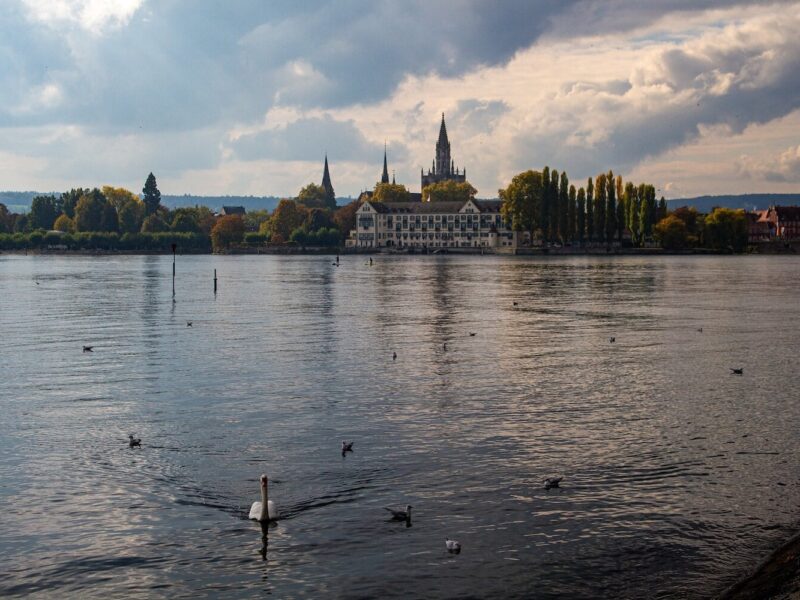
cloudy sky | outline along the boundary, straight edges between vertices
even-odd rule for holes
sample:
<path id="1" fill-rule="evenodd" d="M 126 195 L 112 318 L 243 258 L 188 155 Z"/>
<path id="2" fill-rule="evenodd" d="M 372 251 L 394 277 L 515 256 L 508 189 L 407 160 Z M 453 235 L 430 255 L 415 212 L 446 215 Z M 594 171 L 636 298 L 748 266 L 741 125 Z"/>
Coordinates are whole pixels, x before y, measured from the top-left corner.
<path id="1" fill-rule="evenodd" d="M 328 152 L 336 195 L 356 195 L 379 179 L 384 142 L 398 181 L 419 192 L 419 170 L 431 164 L 441 113 L 445 112 L 453 157 L 483 197 L 492 197 L 516 172 L 549 164 L 579 181 L 610 168 L 630 180 L 653 182 L 668 198 L 718 193 L 800 192 L 800 2 L 738 2 L 731 0 L 504 0 L 341 0 L 326 2 L 311 0 L 4 0 L 0 5 L 0 190 L 45 190 L 111 184 L 140 190 L 148 171 L 156 173 L 162 193 L 292 195 L 305 183 L 320 180 L 323 155 Z"/>

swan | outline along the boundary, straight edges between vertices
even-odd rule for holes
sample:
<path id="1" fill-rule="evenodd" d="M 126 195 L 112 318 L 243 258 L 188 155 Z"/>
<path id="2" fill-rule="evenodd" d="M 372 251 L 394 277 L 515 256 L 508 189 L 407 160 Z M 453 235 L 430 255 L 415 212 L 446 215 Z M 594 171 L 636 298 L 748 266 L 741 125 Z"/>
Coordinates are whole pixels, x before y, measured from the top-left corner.
<path id="1" fill-rule="evenodd" d="M 353 449 L 353 446 L 354 442 L 350 442 L 342 441 L 342 445 L 341 449 L 343 454 L 346 452 L 351 451 L 352 453 Z"/>
<path id="2" fill-rule="evenodd" d="M 82 350 L 84 353 L 89 352 L 93 352 L 93 346 L 90 346 L 84 345 Z"/>
<path id="3" fill-rule="evenodd" d="M 257 501 L 252 504 L 249 515 L 249 519 L 253 519 L 262 522 L 264 522 L 277 519 L 277 510 L 274 503 L 268 499 L 268 478 L 266 474 L 262 474 L 260 478 L 260 482 L 262 501 Z"/>
<path id="4" fill-rule="evenodd" d="M 446 547 L 449 552 L 454 553 L 459 553 L 461 550 L 461 546 L 460 542 L 446 538 Z"/>
<path id="5" fill-rule="evenodd" d="M 742 375 L 743 373 L 743 368 L 730 368 L 732 374 Z"/>
<path id="6" fill-rule="evenodd" d="M 133 448 L 134 447 L 141 447 L 141 438 L 135 438 L 131 433 L 129 436 L 129 447 Z"/>
<path id="7" fill-rule="evenodd" d="M 559 487 L 560 482 L 563 480 L 563 477 L 551 477 L 544 480 L 545 489 L 551 489 L 549 488 Z"/>
<path id="8" fill-rule="evenodd" d="M 387 507 L 383 507 L 392 514 L 392 520 L 405 521 L 411 521 L 411 512 L 412 506 L 407 505 L 404 510 L 397 510 Z"/>

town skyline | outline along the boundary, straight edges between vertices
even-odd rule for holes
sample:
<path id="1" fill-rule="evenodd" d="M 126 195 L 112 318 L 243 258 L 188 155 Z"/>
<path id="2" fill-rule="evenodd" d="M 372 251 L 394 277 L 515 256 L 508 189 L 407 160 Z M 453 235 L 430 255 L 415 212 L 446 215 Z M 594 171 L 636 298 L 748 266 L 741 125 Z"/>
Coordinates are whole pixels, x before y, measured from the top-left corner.
<path id="1" fill-rule="evenodd" d="M 11 5 L 1 27 L 13 68 L 2 76 L 5 102 L 0 110 L 0 189 L 58 190 L 109 183 L 138 190 L 142 172 L 155 171 L 164 193 L 294 196 L 303 185 L 317 180 L 326 153 L 337 195 L 354 197 L 380 180 L 384 146 L 397 181 L 416 193 L 421 169 L 429 169 L 441 113 L 445 113 L 454 156 L 482 197 L 492 197 L 515 173 L 548 165 L 562 167 L 576 183 L 610 168 L 629 179 L 651 181 L 668 199 L 706 194 L 795 192 L 800 181 L 800 95 L 797 88 L 800 45 L 793 34 L 800 22 L 800 3 L 673 3 L 647 8 L 624 2 L 611 6 L 585 1 L 559 4 L 510 3 L 496 14 L 488 4 L 440 3 L 434 7 L 355 4 L 342 11 L 325 2 L 303 8 L 240 3 L 229 9 L 178 2 L 166 6 L 143 0 L 17 1 Z M 321 41 L 316 49 L 300 42 L 309 35 Z"/>

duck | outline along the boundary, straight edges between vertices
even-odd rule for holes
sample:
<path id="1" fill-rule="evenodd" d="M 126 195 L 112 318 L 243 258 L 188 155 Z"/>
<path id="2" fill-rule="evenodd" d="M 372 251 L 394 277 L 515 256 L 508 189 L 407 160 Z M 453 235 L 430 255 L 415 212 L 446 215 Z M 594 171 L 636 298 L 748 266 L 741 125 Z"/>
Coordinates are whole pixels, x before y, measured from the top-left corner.
<path id="1" fill-rule="evenodd" d="M 84 345 L 82 350 L 84 353 L 89 352 L 93 352 L 93 346 Z"/>
<path id="2" fill-rule="evenodd" d="M 449 553 L 460 553 L 461 549 L 461 545 L 460 542 L 446 538 L 446 547 Z"/>
<path id="3" fill-rule="evenodd" d="M 397 353 L 395 352 L 393 352 L 393 360 L 396 360 L 397 356 Z"/>
<path id="4" fill-rule="evenodd" d="M 352 452 L 353 450 L 353 446 L 354 442 L 352 441 L 348 442 L 346 441 L 342 441 L 342 443 L 341 450 L 343 454 L 348 451 Z"/>
<path id="5" fill-rule="evenodd" d="M 186 324 L 187 327 L 191 327 L 193 326 L 193 322 L 191 321 L 187 321 Z"/>
<path id="6" fill-rule="evenodd" d="M 557 488 L 564 477 L 549 477 L 544 480 L 545 489 Z"/>
<path id="7" fill-rule="evenodd" d="M 731 374 L 743 375 L 743 368 L 730 368 Z"/>
<path id="8" fill-rule="evenodd" d="M 469 332 L 469 336 L 471 337 L 475 337 L 476 336 L 476 332 Z"/>
<path id="9" fill-rule="evenodd" d="M 262 500 L 253 502 L 249 514 L 249 519 L 258 521 L 263 523 L 276 520 L 278 515 L 276 506 L 273 501 L 269 500 L 268 495 L 268 478 L 265 473 L 260 476 L 260 487 Z"/>
<path id="10" fill-rule="evenodd" d="M 413 507 L 409 505 L 407 505 L 404 510 L 397 510 L 387 507 L 383 507 L 392 514 L 392 520 L 401 521 L 411 521 L 411 511 Z"/>
<path id="11" fill-rule="evenodd" d="M 129 436 L 129 447 L 133 448 L 134 447 L 141 447 L 141 438 L 135 438 L 131 433 Z"/>
<path id="12" fill-rule="evenodd" d="M 513 306 L 517 306 L 518 304 L 519 303 L 515 301 L 511 304 L 513 304 Z"/>
<path id="13" fill-rule="evenodd" d="M 609 338 L 609 342 L 611 343 L 615 343 L 615 337 L 613 336 Z"/>
<path id="14" fill-rule="evenodd" d="M 700 333 L 704 332 L 703 331 L 703 327 L 700 327 L 696 330 Z"/>

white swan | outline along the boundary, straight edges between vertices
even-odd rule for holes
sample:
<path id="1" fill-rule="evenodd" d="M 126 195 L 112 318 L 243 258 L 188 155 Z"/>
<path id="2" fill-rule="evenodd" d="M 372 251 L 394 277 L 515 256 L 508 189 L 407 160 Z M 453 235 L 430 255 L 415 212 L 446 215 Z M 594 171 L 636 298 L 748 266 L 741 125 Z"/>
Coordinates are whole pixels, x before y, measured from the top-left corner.
<path id="1" fill-rule="evenodd" d="M 262 522 L 273 520 L 277 519 L 277 510 L 274 503 L 268 499 L 268 478 L 266 474 L 262 474 L 260 478 L 260 483 L 262 500 L 254 502 L 251 507 L 249 515 L 249 519 L 253 519 Z"/>
<path id="2" fill-rule="evenodd" d="M 455 553 L 459 553 L 461 550 L 461 544 L 457 541 L 446 538 L 446 547 L 449 552 Z"/>
<path id="3" fill-rule="evenodd" d="M 389 511 L 392 515 L 392 520 L 405 521 L 411 521 L 411 512 L 412 506 L 407 505 L 404 510 L 396 510 L 385 506 L 385 510 Z"/>

